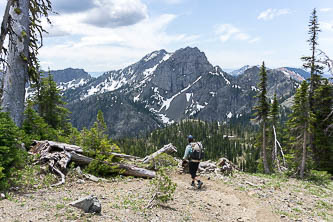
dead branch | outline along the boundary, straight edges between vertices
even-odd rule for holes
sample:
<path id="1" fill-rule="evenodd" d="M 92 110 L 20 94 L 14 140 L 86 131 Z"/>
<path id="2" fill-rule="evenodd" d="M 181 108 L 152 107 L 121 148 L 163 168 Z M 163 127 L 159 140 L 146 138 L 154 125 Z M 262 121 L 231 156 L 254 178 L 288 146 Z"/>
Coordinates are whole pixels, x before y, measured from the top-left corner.
<path id="1" fill-rule="evenodd" d="M 330 73 L 333 75 L 333 60 L 328 57 L 326 53 L 319 49 L 318 48 L 319 54 L 319 56 L 322 56 L 322 58 L 320 58 L 319 62 L 327 66 Z"/>
<path id="2" fill-rule="evenodd" d="M 147 163 L 151 160 L 153 159 L 160 154 L 165 153 L 170 153 L 177 152 L 177 148 L 170 143 L 171 144 L 164 145 L 162 148 L 150 155 L 145 157 L 142 161 L 143 163 Z"/>
<path id="3" fill-rule="evenodd" d="M 273 162 L 277 161 L 276 162 L 276 164 L 279 172 L 281 172 L 281 170 L 278 156 L 277 155 L 277 144 L 278 142 L 276 132 L 275 126 L 273 124 L 274 139 L 274 157 L 276 158 L 273 158 Z"/>

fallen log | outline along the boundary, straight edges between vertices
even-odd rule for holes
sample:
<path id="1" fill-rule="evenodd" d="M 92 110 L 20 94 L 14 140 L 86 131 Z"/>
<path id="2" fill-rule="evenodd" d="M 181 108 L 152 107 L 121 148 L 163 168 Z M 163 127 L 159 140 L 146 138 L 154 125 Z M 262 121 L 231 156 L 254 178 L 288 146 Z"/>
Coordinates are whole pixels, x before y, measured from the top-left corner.
<path id="1" fill-rule="evenodd" d="M 135 166 L 119 163 L 110 163 L 103 161 L 100 162 L 114 167 L 118 170 L 120 170 L 120 174 L 130 176 L 142 177 L 147 178 L 154 178 L 155 176 L 155 172 L 147 169 L 141 168 Z M 76 152 L 71 152 L 72 158 L 72 160 L 76 163 L 80 165 L 87 165 L 95 159 L 79 154 L 74 153 Z"/>
<path id="2" fill-rule="evenodd" d="M 81 147 L 74 145 L 57 142 L 51 141 L 47 141 L 48 140 L 44 141 L 34 141 L 33 146 L 34 147 L 30 150 L 33 151 L 31 152 L 38 153 L 40 149 L 44 149 L 41 147 L 47 145 L 51 148 L 55 150 L 61 150 L 67 151 L 69 152 L 74 151 L 78 153 L 83 153 L 83 149 Z"/>
<path id="3" fill-rule="evenodd" d="M 165 153 L 170 153 L 177 152 L 177 148 L 170 143 L 171 144 L 164 145 L 162 148 L 150 155 L 145 157 L 142 161 L 143 163 L 147 163 L 151 160 L 153 159 L 160 154 Z"/>
<path id="4" fill-rule="evenodd" d="M 65 176 L 67 169 L 68 164 L 72 161 L 78 165 L 87 165 L 95 159 L 82 154 L 83 152 L 82 148 L 78 146 L 62 143 L 51 141 L 34 141 L 34 145 L 30 151 L 30 153 L 35 154 L 39 154 L 40 156 L 38 161 L 42 163 L 47 163 L 50 167 L 53 172 L 57 174 L 61 177 L 61 181 L 52 186 L 57 186 L 65 183 Z M 155 178 L 155 172 L 153 171 L 131 165 L 120 163 L 110 163 L 105 161 L 101 161 L 100 160 L 101 164 L 105 164 L 109 165 L 113 167 L 117 170 L 119 170 L 119 174 L 138 177 L 149 178 Z M 115 153 L 113 152 L 109 154 L 119 157 L 132 158 L 139 158 L 130 155 Z"/>
<path id="5" fill-rule="evenodd" d="M 108 155 L 112 155 L 116 157 L 127 159 L 140 159 L 140 157 L 130 155 L 119 153 L 112 152 L 110 153 L 105 153 Z"/>

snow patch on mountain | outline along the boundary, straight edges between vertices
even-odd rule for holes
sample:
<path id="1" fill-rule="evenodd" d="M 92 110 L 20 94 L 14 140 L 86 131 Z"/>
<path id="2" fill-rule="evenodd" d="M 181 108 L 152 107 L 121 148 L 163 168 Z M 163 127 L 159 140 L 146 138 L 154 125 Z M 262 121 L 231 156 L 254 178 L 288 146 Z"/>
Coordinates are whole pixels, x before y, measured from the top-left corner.
<path id="1" fill-rule="evenodd" d="M 260 90 L 255 87 L 255 86 L 251 86 L 251 90 L 254 91 L 258 91 Z"/>
<path id="2" fill-rule="evenodd" d="M 170 106 L 170 105 L 174 98 L 175 98 L 181 94 L 186 91 L 202 78 L 202 76 L 200 76 L 191 84 L 190 84 L 185 88 L 170 98 L 165 100 L 164 102 L 163 100 L 163 103 L 159 111 L 160 112 L 164 107 L 166 111 L 167 110 L 168 110 Z"/>
<path id="3" fill-rule="evenodd" d="M 233 115 L 232 112 L 230 112 L 227 114 L 227 118 L 230 118 L 228 119 L 232 118 Z"/>
<path id="4" fill-rule="evenodd" d="M 224 75 L 222 71 L 221 73 L 217 66 L 215 67 L 213 68 L 215 68 L 214 72 L 209 72 L 210 75 L 222 76 L 224 79 L 227 85 L 230 85 L 230 82 Z"/>
<path id="5" fill-rule="evenodd" d="M 246 70 L 250 68 L 250 66 L 248 65 L 246 65 L 244 66 L 239 69 L 235 70 L 229 73 L 232 74 L 230 75 L 237 76 L 242 75 Z"/>
<path id="6" fill-rule="evenodd" d="M 210 92 L 208 93 L 212 95 L 212 97 L 216 96 L 217 93 L 215 92 Z"/>
<path id="7" fill-rule="evenodd" d="M 284 68 L 278 68 L 277 70 L 281 71 L 283 73 L 289 78 L 293 79 L 300 82 L 305 80 L 305 78 L 296 72 L 283 67 Z"/>
<path id="8" fill-rule="evenodd" d="M 68 82 L 60 82 L 58 86 L 57 87 L 59 90 L 64 91 L 70 89 L 74 89 L 82 86 L 86 84 L 89 80 L 90 79 L 79 79 L 79 81 L 75 79 L 73 80 L 72 80 Z"/>
<path id="9" fill-rule="evenodd" d="M 189 102 L 191 97 L 193 96 L 193 93 L 186 93 L 186 98 L 187 102 Z"/>
<path id="10" fill-rule="evenodd" d="M 176 121 L 169 119 L 171 118 L 169 118 L 164 114 L 158 114 L 157 116 L 159 117 L 164 124 L 169 125 L 174 123 Z"/>
<path id="11" fill-rule="evenodd" d="M 144 77 L 138 85 L 137 87 L 141 87 L 145 85 L 145 83 L 151 80 L 153 76 L 154 73 L 159 65 L 163 62 L 168 60 L 172 55 L 172 53 L 167 53 L 157 64 L 152 67 L 145 70 L 143 72 Z"/>
<path id="12" fill-rule="evenodd" d="M 145 63 L 146 62 L 156 57 L 159 53 L 159 51 L 156 51 L 148 55 L 144 58 Z"/>

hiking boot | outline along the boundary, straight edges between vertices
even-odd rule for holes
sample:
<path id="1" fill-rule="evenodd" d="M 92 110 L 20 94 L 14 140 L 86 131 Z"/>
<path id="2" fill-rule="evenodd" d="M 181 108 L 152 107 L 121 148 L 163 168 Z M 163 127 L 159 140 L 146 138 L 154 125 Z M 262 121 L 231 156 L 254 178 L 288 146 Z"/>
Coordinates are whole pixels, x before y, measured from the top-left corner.
<path id="1" fill-rule="evenodd" d="M 195 186 L 195 182 L 193 181 L 192 180 L 191 186 L 195 187 L 193 186 Z"/>
<path id="2" fill-rule="evenodd" d="M 202 187 L 203 183 L 204 182 L 199 181 L 198 184 L 198 189 L 200 189 Z"/>

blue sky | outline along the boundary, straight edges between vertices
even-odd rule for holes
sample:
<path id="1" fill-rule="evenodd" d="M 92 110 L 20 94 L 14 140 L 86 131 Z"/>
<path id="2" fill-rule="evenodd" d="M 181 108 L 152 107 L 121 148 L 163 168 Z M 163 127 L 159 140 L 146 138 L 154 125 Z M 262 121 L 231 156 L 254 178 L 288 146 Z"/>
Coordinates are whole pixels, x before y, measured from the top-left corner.
<path id="1" fill-rule="evenodd" d="M 264 61 L 268 67 L 275 68 L 284 66 L 301 67 L 302 63 L 300 56 L 310 55 L 309 47 L 306 41 L 309 37 L 307 26 L 311 12 L 315 7 L 318 12 L 319 21 L 322 31 L 319 36 L 319 48 L 326 52 L 329 56 L 333 58 L 333 0 L 184 0 L 53 0 L 54 10 L 60 14 L 51 16 L 52 26 L 44 25 L 50 34 L 45 37 L 44 47 L 40 51 L 40 60 L 43 68 L 62 69 L 69 67 L 82 68 L 89 72 L 99 72 L 122 68 L 137 61 L 145 55 L 155 50 L 164 49 L 170 52 L 189 46 L 195 46 L 205 53 L 211 63 L 220 66 L 224 69 L 235 69 L 245 65 L 256 65 Z M 3 12 L 5 1 L 0 2 L 0 12 Z"/>

